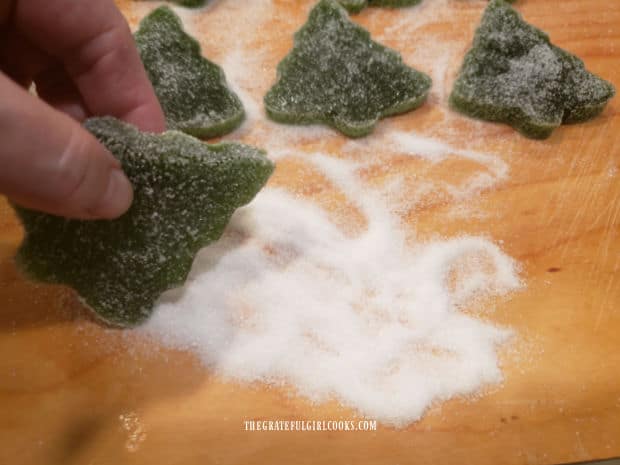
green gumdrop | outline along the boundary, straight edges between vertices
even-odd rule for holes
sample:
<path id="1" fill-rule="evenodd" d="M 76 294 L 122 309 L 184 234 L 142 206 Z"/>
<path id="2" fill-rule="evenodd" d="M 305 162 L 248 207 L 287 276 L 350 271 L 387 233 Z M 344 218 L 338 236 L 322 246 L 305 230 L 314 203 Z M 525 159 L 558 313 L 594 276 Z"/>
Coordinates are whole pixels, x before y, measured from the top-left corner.
<path id="1" fill-rule="evenodd" d="M 199 43 L 184 32 L 181 20 L 170 8 L 164 6 L 157 9 L 143 19 L 135 36 L 136 42 L 147 73 L 164 111 L 169 129 L 179 130 L 198 137 L 214 137 L 228 133 L 240 125 L 244 117 L 244 111 L 240 99 L 228 88 L 223 70 L 218 66 L 202 56 Z"/>
<path id="2" fill-rule="evenodd" d="M 181 6 L 189 8 L 198 8 L 203 6 L 209 1 L 207 0 L 172 0 L 173 2 L 178 4 Z"/>
<path id="3" fill-rule="evenodd" d="M 362 10 L 367 7 L 368 3 L 368 0 L 338 0 L 341 5 L 349 11 L 355 13 L 356 13 Z"/>
<path id="4" fill-rule="evenodd" d="M 348 11 L 355 13 L 360 11 L 367 6 L 388 7 L 396 8 L 399 7 L 404 7 L 417 5 L 422 0 L 338 0 L 340 4 L 344 6 Z"/>
<path id="5" fill-rule="evenodd" d="M 296 33 L 293 49 L 278 66 L 278 80 L 264 98 L 267 114 L 276 121 L 294 124 L 324 123 L 333 127 L 350 137 L 360 137 L 370 133 L 380 118 L 412 110 L 420 106 L 426 98 L 432 82 L 428 76 L 405 65 L 398 53 L 373 41 L 367 31 L 349 20 L 347 13 L 335 0 L 321 0 L 313 9 L 306 24 Z"/>
<path id="6" fill-rule="evenodd" d="M 355 13 L 359 12 L 368 6 L 385 7 L 395 8 L 413 6 L 419 4 L 422 0 L 338 0 L 340 4 L 346 8 L 349 12 Z M 505 0 L 512 3 L 516 0 Z"/>
<path id="7" fill-rule="evenodd" d="M 235 209 L 250 202 L 267 181 L 274 168 L 263 152 L 250 146 L 233 143 L 209 145 L 182 133 L 173 131 L 159 135 L 142 133 L 133 127 L 111 117 L 87 120 L 86 126 L 119 160 L 134 189 L 134 201 L 128 212 L 116 220 L 71 220 L 18 207 L 15 208 L 25 228 L 25 238 L 16 256 L 16 263 L 26 275 L 40 281 L 67 285 L 75 289 L 84 301 L 105 321 L 120 326 L 131 326 L 148 319 L 156 300 L 164 291 L 183 284 L 198 250 L 219 238 Z"/>
<path id="8" fill-rule="evenodd" d="M 476 32 L 472 48 L 466 55 L 450 97 L 450 103 L 456 109 L 470 116 L 511 125 L 526 136 L 540 139 L 548 137 L 554 129 L 563 123 L 574 123 L 584 121 L 598 115 L 615 93 L 614 86 L 587 71 L 580 59 L 553 45 L 546 34 L 523 20 L 519 13 L 503 0 L 491 0 L 485 11 L 480 26 Z"/>

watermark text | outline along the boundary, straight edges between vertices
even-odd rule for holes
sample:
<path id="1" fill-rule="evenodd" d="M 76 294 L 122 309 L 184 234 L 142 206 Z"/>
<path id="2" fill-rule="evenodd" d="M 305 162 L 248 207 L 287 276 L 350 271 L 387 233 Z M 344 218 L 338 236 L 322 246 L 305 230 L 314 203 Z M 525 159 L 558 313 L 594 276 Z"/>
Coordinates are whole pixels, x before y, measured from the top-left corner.
<path id="1" fill-rule="evenodd" d="M 347 431 L 351 432 L 358 431 L 377 431 L 377 420 L 244 420 L 243 425 L 245 431 L 298 431 L 311 432 L 334 431 Z"/>

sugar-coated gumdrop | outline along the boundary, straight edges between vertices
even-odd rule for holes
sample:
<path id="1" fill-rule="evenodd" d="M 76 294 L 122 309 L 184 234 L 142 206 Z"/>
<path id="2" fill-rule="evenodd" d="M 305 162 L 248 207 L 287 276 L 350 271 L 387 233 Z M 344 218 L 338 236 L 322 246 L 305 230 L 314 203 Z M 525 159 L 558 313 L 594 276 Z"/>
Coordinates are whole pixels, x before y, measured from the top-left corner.
<path id="1" fill-rule="evenodd" d="M 250 146 L 234 143 L 209 145 L 183 133 L 172 131 L 159 135 L 142 133 L 133 127 L 112 118 L 108 117 L 88 120 L 85 125 L 119 160 L 134 189 L 134 199 L 129 211 L 116 220 L 81 221 L 68 219 L 16 207 L 25 229 L 25 238 L 16 256 L 16 263 L 26 275 L 40 281 L 68 285 L 77 291 L 85 303 L 107 322 L 122 326 L 130 326 L 140 323 L 150 315 L 155 301 L 165 290 L 181 285 L 186 278 L 198 250 L 219 238 L 235 209 L 250 202 L 267 181 L 274 168 L 263 152 Z"/>
<path id="2" fill-rule="evenodd" d="M 278 80 L 264 98 L 267 114 L 274 120 L 285 123 L 300 124 L 322 123 L 332 126 L 348 136 L 357 137 L 369 134 L 380 118 L 412 110 L 420 106 L 426 98 L 431 85 L 430 77 L 405 65 L 398 53 L 373 41 L 367 31 L 351 21 L 346 12 L 335 0 L 321 0 L 312 10 L 306 23 L 296 34 L 293 49 L 278 66 Z"/>
<path id="3" fill-rule="evenodd" d="M 135 36 L 137 45 L 145 68 L 164 111 L 169 129 L 176 129 L 198 137 L 214 137 L 228 133 L 240 125 L 244 117 L 244 111 L 240 99 L 228 88 L 223 70 L 218 66 L 202 56 L 199 43 L 184 31 L 181 20 L 170 8 L 163 6 L 155 10 L 143 19 Z"/>
<path id="4" fill-rule="evenodd" d="M 368 0 L 338 0 L 341 5 L 349 11 L 355 13 L 360 11 L 365 8 L 368 4 Z"/>
<path id="5" fill-rule="evenodd" d="M 503 0 L 491 0 L 485 11 L 480 26 L 476 32 L 472 48 L 466 55 L 450 97 L 451 105 L 463 113 L 477 118 L 509 124 L 528 137 L 541 139 L 549 136 L 554 129 L 563 123 L 576 123 L 592 118 L 600 113 L 615 92 L 612 85 L 586 70 L 582 60 L 551 44 L 548 35 L 525 22 L 519 13 Z"/>
<path id="6" fill-rule="evenodd" d="M 180 5 L 181 6 L 189 8 L 198 8 L 204 6 L 210 0 L 171 0 L 175 3 Z"/>
<path id="7" fill-rule="evenodd" d="M 340 4 L 346 8 L 350 13 L 357 13 L 359 12 L 368 6 L 395 8 L 413 6 L 418 4 L 423 0 L 338 0 Z M 516 0 L 505 0 L 512 3 Z"/>
<path id="8" fill-rule="evenodd" d="M 403 7 L 417 5 L 422 0 L 338 0 L 345 8 L 351 12 L 359 12 L 367 6 L 390 7 L 394 8 L 399 7 Z"/>

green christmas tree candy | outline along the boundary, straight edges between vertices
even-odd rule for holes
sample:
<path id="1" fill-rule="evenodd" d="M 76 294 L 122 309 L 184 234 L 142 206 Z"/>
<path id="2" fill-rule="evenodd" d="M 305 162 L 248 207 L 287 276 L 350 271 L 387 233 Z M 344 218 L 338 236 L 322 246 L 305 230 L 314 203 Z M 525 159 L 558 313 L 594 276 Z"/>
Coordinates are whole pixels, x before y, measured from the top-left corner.
<path id="1" fill-rule="evenodd" d="M 390 7 L 401 7 L 412 6 L 418 4 L 422 0 L 338 0 L 345 8 L 351 12 L 359 12 L 367 6 Z"/>
<path id="2" fill-rule="evenodd" d="M 368 0 L 338 0 L 341 5 L 349 11 L 355 13 L 356 13 L 360 11 L 365 8 L 368 4 Z"/>
<path id="3" fill-rule="evenodd" d="M 467 53 L 450 97 L 451 106 L 472 117 L 509 124 L 530 138 L 547 138 L 556 127 L 564 123 L 575 123 L 589 119 L 599 114 L 615 92 L 612 85 L 587 71 L 580 59 L 551 44 L 547 34 L 530 25 L 504 0 L 491 0 L 483 16 L 481 24 L 476 32 L 472 49 Z"/>
<path id="4" fill-rule="evenodd" d="M 173 0 L 173 2 L 185 7 L 190 8 L 198 8 L 203 6 L 206 5 L 206 4 L 208 0 Z"/>
<path id="5" fill-rule="evenodd" d="M 222 69 L 202 56 L 200 46 L 197 41 L 184 32 L 180 18 L 169 8 L 164 6 L 157 9 L 143 19 L 135 35 L 136 41 L 143 63 L 164 111 L 169 129 L 176 129 L 198 137 L 215 137 L 230 132 L 240 125 L 244 117 L 243 107 L 238 97 L 229 89 Z"/>
<path id="6" fill-rule="evenodd" d="M 405 65 L 398 53 L 373 41 L 367 31 L 349 20 L 347 13 L 335 0 L 321 0 L 312 10 L 306 23 L 295 35 L 294 47 L 287 57 L 278 65 L 278 80 L 264 98 L 267 114 L 275 121 L 294 124 L 323 123 L 332 126 L 348 136 L 357 137 L 369 134 L 380 118 L 412 110 L 420 106 L 426 98 L 432 82 L 428 76 Z"/>
<path id="7" fill-rule="evenodd" d="M 340 4 L 344 6 L 349 11 L 355 13 L 359 12 L 367 6 L 387 7 L 394 8 L 412 6 L 419 4 L 422 0 L 338 0 Z M 505 0 L 512 3 L 516 0 Z"/>
<path id="8" fill-rule="evenodd" d="M 85 303 L 107 322 L 122 326 L 132 326 L 148 318 L 157 298 L 166 290 L 181 285 L 186 278 L 198 250 L 219 238 L 235 209 L 250 202 L 270 177 L 274 167 L 261 151 L 249 146 L 233 143 L 209 145 L 180 132 L 172 131 L 159 135 L 142 133 L 133 127 L 112 118 L 107 117 L 88 120 L 86 126 L 120 161 L 134 188 L 134 201 L 128 212 L 116 220 L 79 221 L 67 219 L 17 207 L 17 212 L 23 223 L 26 235 L 16 257 L 17 264 L 26 275 L 40 281 L 68 285 L 77 291 Z"/>

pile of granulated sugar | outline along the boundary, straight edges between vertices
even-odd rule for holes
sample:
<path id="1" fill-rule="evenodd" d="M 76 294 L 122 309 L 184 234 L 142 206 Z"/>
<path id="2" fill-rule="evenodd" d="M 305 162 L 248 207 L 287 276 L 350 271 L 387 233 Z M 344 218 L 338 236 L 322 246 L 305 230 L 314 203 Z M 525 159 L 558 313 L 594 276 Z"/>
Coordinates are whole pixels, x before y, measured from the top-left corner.
<path id="1" fill-rule="evenodd" d="M 402 185 L 408 180 L 389 164 L 393 157 L 410 156 L 431 167 L 454 157 L 466 158 L 474 170 L 457 184 L 435 179 L 418 179 L 416 185 L 427 196 L 442 192 L 469 212 L 476 213 L 475 198 L 479 192 L 507 179 L 509 169 L 501 157 L 451 145 L 437 138 L 401 131 L 391 120 L 384 121 L 370 137 L 343 143 L 340 136 L 327 128 L 282 126 L 265 119 L 261 99 L 275 78 L 276 61 L 269 48 L 286 32 L 273 33 L 263 26 L 269 17 L 279 18 L 281 26 L 295 21 L 281 17 L 270 0 L 257 0 L 245 11 L 237 0 L 216 2 L 204 15 L 199 12 L 184 15 L 187 28 L 200 36 L 205 54 L 223 66 L 230 84 L 243 100 L 249 117 L 245 125 L 227 138 L 238 139 L 266 148 L 273 159 L 298 158 L 325 176 L 366 218 L 367 229 L 354 235 L 338 228 L 318 205 L 281 189 L 267 188 L 249 205 L 236 213 L 220 242 L 200 251 L 185 287 L 164 294 L 151 320 L 139 330 L 170 346 L 194 351 L 209 369 L 229 380 L 290 385 L 301 395 L 318 402 L 334 398 L 366 416 L 390 425 L 402 426 L 419 419 L 431 403 L 455 396 L 477 393 L 484 386 L 502 381 L 497 352 L 513 332 L 475 317 L 493 311 L 479 306 L 520 287 L 516 263 L 485 237 L 460 237 L 423 242 L 410 237 L 415 225 L 402 225 L 397 211 L 414 207 L 419 197 L 402 198 Z M 391 179 L 379 187 L 363 180 L 363 171 L 385 162 Z M 423 18 L 432 19 L 432 2 L 425 2 L 413 27 L 424 27 Z M 236 21 L 226 23 L 227 36 L 209 32 L 232 11 Z M 414 55 L 405 55 L 408 63 L 436 77 L 444 71 L 418 67 Z M 400 20 L 393 28 L 403 35 L 406 22 Z M 443 13 L 450 4 L 440 0 L 437 5 Z M 413 19 L 416 7 L 402 13 Z M 291 35 L 304 21 L 290 25 Z M 221 55 L 212 55 L 217 40 Z M 448 44 L 450 54 L 456 51 Z"/>
<path id="2" fill-rule="evenodd" d="M 403 229 L 389 212 L 380 193 L 360 184 L 357 164 L 320 154 L 304 155 L 359 207 L 369 222 L 366 231 L 352 239 L 335 227 L 321 209 L 284 191 L 269 188 L 235 216 L 223 238 L 216 245 L 203 250 L 197 258 L 185 288 L 165 294 L 144 330 L 170 346 L 193 349 L 207 366 L 224 377 L 247 382 L 287 383 L 315 402 L 334 398 L 367 416 L 397 427 L 419 419 L 431 402 L 474 392 L 486 384 L 502 380 L 496 352 L 511 332 L 458 311 L 477 297 L 503 294 L 520 286 L 513 261 L 491 242 L 480 237 L 464 237 L 406 246 Z"/>

